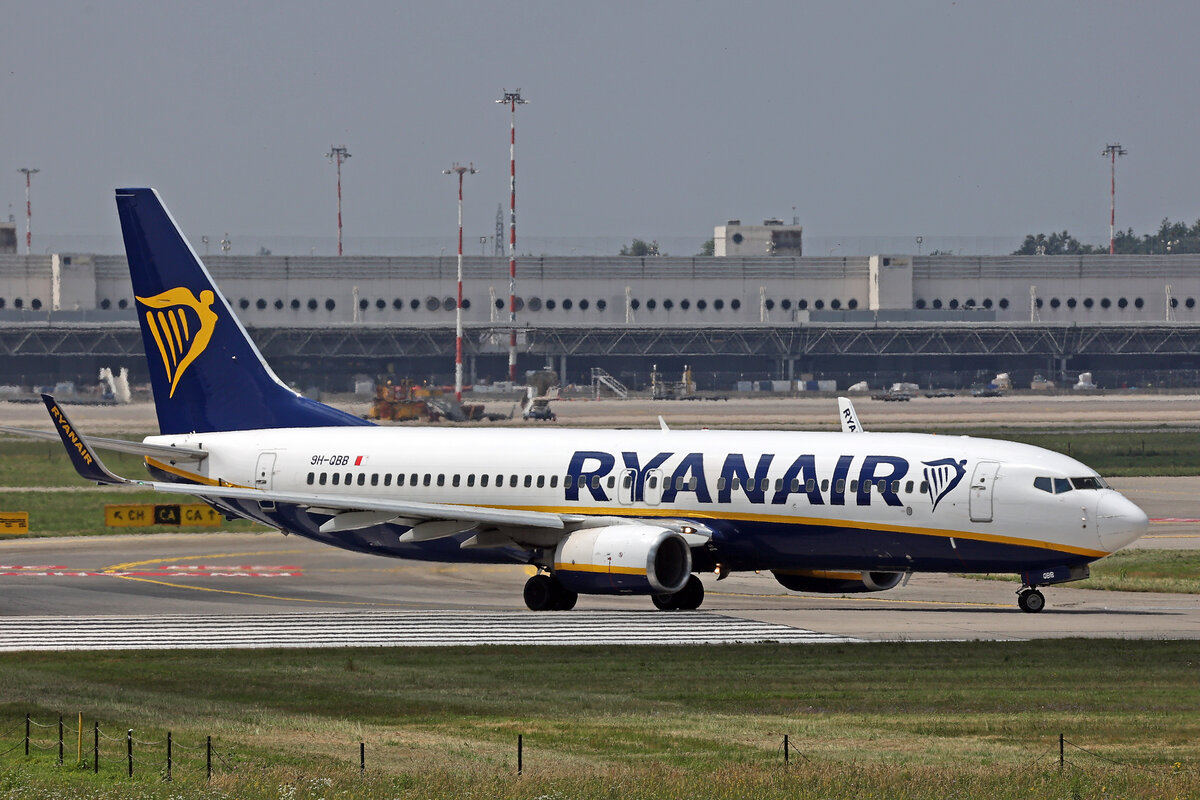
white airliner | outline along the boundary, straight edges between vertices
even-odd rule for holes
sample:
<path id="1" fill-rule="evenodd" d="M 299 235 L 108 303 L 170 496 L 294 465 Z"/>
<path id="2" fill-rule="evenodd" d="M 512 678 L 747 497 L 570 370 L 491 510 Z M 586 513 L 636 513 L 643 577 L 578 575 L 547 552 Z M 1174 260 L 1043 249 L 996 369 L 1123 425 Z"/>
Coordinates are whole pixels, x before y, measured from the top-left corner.
<path id="1" fill-rule="evenodd" d="M 78 471 L 90 481 L 133 484 L 201 498 L 229 516 L 246 518 L 338 547 L 385 556 L 448 562 L 520 563 L 538 567 L 525 586 L 524 601 L 533 610 L 570 610 L 580 594 L 648 594 L 659 609 L 697 609 L 705 593 L 697 574 L 768 570 L 788 589 L 822 594 L 889 590 L 915 572 L 1020 573 L 1019 606 L 1037 612 L 1046 602 L 1036 587 L 1084 578 L 1092 562 L 1141 537 L 1148 517 L 1082 462 L 1029 445 L 978 438 L 900 433 L 864 433 L 849 402 L 841 403 L 842 432 L 620 430 L 383 428 L 296 394 L 271 371 L 153 189 L 117 189 L 116 196 L 161 432 L 140 444 L 86 437 L 51 396 L 44 400 Z M 105 447 L 143 454 L 153 481 L 131 481 L 109 472 L 94 451 Z"/>

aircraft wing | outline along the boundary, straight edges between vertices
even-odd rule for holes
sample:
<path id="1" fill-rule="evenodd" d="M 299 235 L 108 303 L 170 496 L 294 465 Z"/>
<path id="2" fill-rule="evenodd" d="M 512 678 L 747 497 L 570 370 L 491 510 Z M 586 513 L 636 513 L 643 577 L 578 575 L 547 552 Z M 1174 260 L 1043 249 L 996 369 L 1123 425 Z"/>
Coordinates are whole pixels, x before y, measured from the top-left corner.
<path id="1" fill-rule="evenodd" d="M 202 461 L 208 457 L 208 452 L 197 448 L 178 447 L 91 436 L 81 437 L 86 444 L 95 449 L 116 451 L 137 455 L 192 461 Z M 30 438 L 54 441 L 60 441 L 60 433 L 54 432 L 19 428 L 7 426 L 0 426 L 0 432 Z"/>

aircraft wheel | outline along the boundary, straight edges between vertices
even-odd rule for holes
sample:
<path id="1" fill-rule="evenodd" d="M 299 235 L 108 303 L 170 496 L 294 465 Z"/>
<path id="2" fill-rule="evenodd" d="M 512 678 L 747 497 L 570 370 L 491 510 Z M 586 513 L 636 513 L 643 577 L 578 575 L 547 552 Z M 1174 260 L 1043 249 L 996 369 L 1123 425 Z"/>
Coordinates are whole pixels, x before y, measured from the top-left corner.
<path id="1" fill-rule="evenodd" d="M 704 588 L 702 583 L 696 575 L 691 575 L 683 588 L 678 592 L 672 594 L 652 595 L 652 601 L 659 610 L 695 610 L 702 604 L 704 597 Z"/>
<path id="2" fill-rule="evenodd" d="M 1029 589 L 1020 592 L 1018 595 L 1018 604 L 1022 611 L 1029 613 L 1036 613 L 1041 611 L 1045 606 L 1045 599 L 1042 593 L 1036 589 Z"/>
<path id="3" fill-rule="evenodd" d="M 532 577 L 526 582 L 523 593 L 525 603 L 530 610 L 537 611 L 543 611 L 552 610 L 555 606 L 554 602 L 556 598 L 556 583 L 551 577 L 539 574 Z"/>
<path id="4" fill-rule="evenodd" d="M 553 610 L 564 611 L 568 611 L 574 608 L 578 599 L 578 593 L 565 588 L 556 579 L 554 582 L 556 590 L 555 595 L 555 601 L 553 606 Z"/>
<path id="5" fill-rule="evenodd" d="M 689 578 L 683 589 L 675 595 L 675 607 L 682 610 L 694 610 L 700 607 L 704 599 L 705 593 L 703 584 L 697 576 L 693 574 Z"/>
<path id="6" fill-rule="evenodd" d="M 657 609 L 664 611 L 677 610 L 676 599 L 676 594 L 662 594 L 660 595 L 652 595 L 652 601 Z"/>

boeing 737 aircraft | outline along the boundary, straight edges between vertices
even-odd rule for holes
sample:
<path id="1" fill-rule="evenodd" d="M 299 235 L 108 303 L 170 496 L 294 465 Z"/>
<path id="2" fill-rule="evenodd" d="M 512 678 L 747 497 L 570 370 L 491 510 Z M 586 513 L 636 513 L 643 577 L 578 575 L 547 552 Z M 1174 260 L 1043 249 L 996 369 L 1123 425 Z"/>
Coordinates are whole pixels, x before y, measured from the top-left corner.
<path id="1" fill-rule="evenodd" d="M 914 572 L 1020 573 L 1019 606 L 1037 612 L 1046 604 L 1038 587 L 1087 577 L 1088 564 L 1130 543 L 1147 531 L 1147 516 L 1088 467 L 1064 455 L 1023 444 L 968 437 L 863 432 L 850 403 L 842 404 L 843 432 L 617 430 L 384 428 L 294 393 L 272 372 L 153 189 L 117 189 L 116 197 L 161 433 L 140 444 L 88 437 L 72 425 L 65 410 L 47 395 L 46 406 L 78 472 L 89 480 L 198 496 L 230 517 L 242 517 L 341 548 L 380 555 L 433 561 L 529 564 L 539 570 L 525 585 L 524 602 L 533 610 L 570 610 L 580 594 L 648 594 L 659 609 L 697 609 L 705 593 L 697 574 L 769 569 L 786 589 L 823 594 L 890 590 Z M 143 454 L 152 481 L 132 481 L 109 472 L 95 452 L 106 447 Z"/>

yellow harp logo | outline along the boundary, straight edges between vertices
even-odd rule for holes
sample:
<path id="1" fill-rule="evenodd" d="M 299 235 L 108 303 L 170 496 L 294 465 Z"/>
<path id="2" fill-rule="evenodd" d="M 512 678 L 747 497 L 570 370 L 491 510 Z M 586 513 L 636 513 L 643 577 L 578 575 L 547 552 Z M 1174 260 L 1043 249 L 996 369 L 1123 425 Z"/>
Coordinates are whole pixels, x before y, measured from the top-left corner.
<path id="1" fill-rule="evenodd" d="M 204 351 L 210 342 L 218 317 L 211 309 L 215 299 L 213 291 L 206 289 L 201 291 L 199 299 L 188 288 L 178 287 L 148 298 L 136 297 L 137 301 L 146 307 L 145 320 L 159 351 L 170 387 L 169 397 L 173 397 L 174 392 L 183 373 Z"/>

